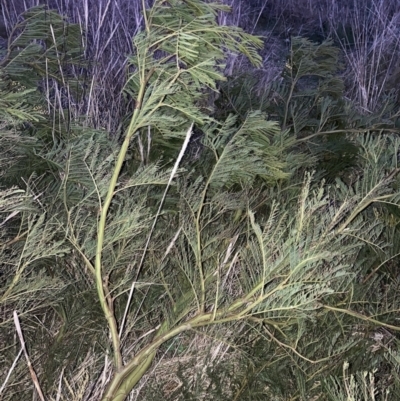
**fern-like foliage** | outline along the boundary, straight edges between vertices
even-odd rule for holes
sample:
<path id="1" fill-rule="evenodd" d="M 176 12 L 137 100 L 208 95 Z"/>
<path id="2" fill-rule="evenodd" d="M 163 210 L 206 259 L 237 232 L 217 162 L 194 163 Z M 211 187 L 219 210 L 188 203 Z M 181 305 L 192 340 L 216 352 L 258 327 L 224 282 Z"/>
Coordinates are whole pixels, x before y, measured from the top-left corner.
<path id="1" fill-rule="evenodd" d="M 49 350 L 38 344 L 44 330 L 26 330 L 26 339 L 35 358 L 37 374 L 50 397 L 65 391 L 52 384 L 62 374 L 69 380 L 89 363 L 95 378 L 106 368 L 108 383 L 98 383 L 97 399 L 121 401 L 134 391 L 158 399 L 184 399 L 275 400 L 328 399 L 323 389 L 333 386 L 333 393 L 340 394 L 338 380 L 345 359 L 353 366 L 351 374 L 383 364 L 384 353 L 374 347 L 369 334 L 378 324 L 390 333 L 397 333 L 398 287 L 382 267 L 396 267 L 397 252 L 392 240 L 398 237 L 396 214 L 400 199 L 398 180 L 398 138 L 394 135 L 369 134 L 344 136 L 358 151 L 352 178 L 335 176 L 327 182 L 306 167 L 318 165 L 319 155 L 310 139 L 322 137 L 337 123 L 333 108 L 338 107 L 347 125 L 336 73 L 337 53 L 328 42 L 318 46 L 302 39 L 294 39 L 288 66 L 280 86 L 275 92 L 281 95 L 276 121 L 269 121 L 264 109 L 212 117 L 203 109 L 208 90 L 216 91 L 218 81 L 223 79 L 224 49 L 241 52 L 257 64 L 259 40 L 234 28 L 217 26 L 216 15 L 227 7 L 204 1 L 159 0 L 145 14 L 145 28 L 134 40 L 136 52 L 132 57 L 126 90 L 135 100 L 135 108 L 121 138 L 110 138 L 105 131 L 69 124 L 68 136 L 51 130 L 44 115 L 43 136 L 25 135 L 22 126 L 36 123 L 32 108 L 16 95 L 11 106 L 30 115 L 3 113 L 5 153 L 1 156 L 9 170 L 2 176 L 0 197 L 1 251 L 2 287 L 0 297 L 7 333 L 1 337 L 3 349 L 12 336 L 11 314 L 17 308 L 22 316 L 35 317 L 26 327 L 51 326 L 47 334 Z M 21 161 L 25 152 L 11 146 L 13 135 L 37 158 L 22 176 L 19 189 L 8 175 L 15 175 L 15 161 L 7 159 L 14 151 Z M 175 365 L 169 364 L 168 374 L 186 385 L 179 391 L 170 391 L 160 370 L 170 355 L 179 359 Z M 190 146 L 193 122 L 202 130 L 198 158 L 183 157 Z M 155 161 L 154 142 L 158 139 L 173 141 L 170 154 L 163 148 Z M 3 358 L 8 367 L 12 363 L 13 355 L 10 351 Z M 306 155 L 313 155 L 311 162 L 302 164 Z M 25 28 L 38 29 L 39 22 Z M 336 379 L 324 381 L 328 373 Z M 84 357 L 94 355 L 91 364 Z M 179 152 L 177 159 L 165 160 Z M 50 37 L 39 36 L 44 43 Z M 368 290 L 371 302 L 364 296 Z"/>
<path id="2" fill-rule="evenodd" d="M 227 11 L 230 9 L 222 4 L 207 2 L 191 2 L 175 0 L 164 2 L 156 2 L 150 10 L 146 11 L 146 28 L 134 38 L 135 53 L 130 59 L 132 71 L 125 87 L 126 93 L 135 100 L 138 113 L 136 130 L 145 127 L 151 127 L 151 141 L 161 146 L 152 148 L 153 159 L 158 159 L 161 153 L 165 153 L 170 157 L 176 157 L 188 122 L 194 122 L 199 126 L 210 120 L 207 104 L 210 93 L 217 91 L 217 82 L 225 79 L 223 73 L 226 50 L 236 53 L 244 53 L 254 65 L 259 65 L 261 60 L 256 50 L 262 46 L 261 39 L 248 34 L 237 28 L 216 25 L 216 17 L 219 12 Z M 148 143 L 147 129 L 140 137 L 143 143 Z"/>
<path id="3" fill-rule="evenodd" d="M 78 99 L 81 92 L 81 84 L 72 78 L 71 69 L 81 67 L 83 63 L 83 54 L 81 32 L 78 25 L 68 24 L 60 15 L 43 7 L 36 7 L 26 12 L 22 17 L 22 22 L 15 27 L 8 40 L 7 55 L 1 60 L 0 85 L 2 93 L 1 106 L 2 134 L 0 140 L 7 151 L 6 164 L 7 174 L 1 177 L 9 184 L 21 184 L 21 177 L 27 177 L 34 172 L 40 175 L 47 170 L 57 174 L 57 167 L 46 158 L 45 154 L 51 151 L 56 144 L 55 139 L 67 139 L 71 134 L 71 112 L 68 99 L 72 96 Z"/>
<path id="4" fill-rule="evenodd" d="M 339 177 L 349 182 L 353 181 L 358 154 L 357 144 L 354 140 L 354 136 L 369 129 L 378 129 L 393 128 L 395 124 L 395 115 L 389 103 L 383 104 L 381 110 L 368 116 L 362 115 L 343 97 L 344 85 L 341 75 L 340 51 L 330 40 L 319 44 L 300 37 L 293 37 L 289 54 L 280 79 L 272 82 L 265 87 L 260 87 L 258 76 L 246 74 L 236 77 L 221 85 L 221 96 L 217 102 L 219 109 L 218 115 L 224 115 L 231 110 L 245 118 L 247 110 L 261 109 L 267 113 L 270 119 L 278 122 L 283 129 L 287 129 L 289 134 L 296 139 L 297 156 L 308 154 L 307 159 L 301 159 L 302 166 L 317 170 L 320 177 L 332 182 Z"/>

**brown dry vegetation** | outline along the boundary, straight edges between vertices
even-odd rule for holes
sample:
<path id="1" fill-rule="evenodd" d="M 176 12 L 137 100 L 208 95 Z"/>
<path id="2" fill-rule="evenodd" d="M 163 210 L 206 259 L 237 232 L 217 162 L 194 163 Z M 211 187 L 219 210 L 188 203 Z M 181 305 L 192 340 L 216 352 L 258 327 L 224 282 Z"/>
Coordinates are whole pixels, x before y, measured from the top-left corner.
<path id="1" fill-rule="evenodd" d="M 391 92 L 392 96 L 397 96 L 400 79 L 399 39 L 400 35 L 400 4 L 395 0 L 366 1 L 362 0 L 324 0 L 320 1 L 300 0 L 281 1 L 275 0 L 224 0 L 232 9 L 231 14 L 221 13 L 219 21 L 222 25 L 231 24 L 239 26 L 248 32 L 261 35 L 266 39 L 263 53 L 264 67 L 258 74 L 261 81 L 259 91 L 281 73 L 289 46 L 290 36 L 305 36 L 312 40 L 333 39 L 341 49 L 345 68 L 343 75 L 346 81 L 348 98 L 357 102 L 366 113 L 376 111 L 383 96 Z M 78 104 L 71 98 L 70 106 L 78 116 L 84 115 L 91 125 L 105 128 L 110 132 L 116 132 L 121 119 L 132 107 L 131 101 L 120 95 L 127 76 L 126 55 L 133 53 L 131 39 L 142 26 L 141 1 L 118 0 L 114 1 L 98 0 L 4 0 L 2 11 L 6 29 L 9 33 L 24 10 L 40 4 L 46 4 L 68 18 L 72 22 L 80 24 L 85 34 L 85 42 L 81 45 L 90 64 L 87 74 L 85 95 Z M 227 75 L 231 76 L 234 70 L 241 71 L 249 67 L 243 58 L 232 57 L 228 60 Z M 152 3 L 146 0 L 147 6 Z"/>

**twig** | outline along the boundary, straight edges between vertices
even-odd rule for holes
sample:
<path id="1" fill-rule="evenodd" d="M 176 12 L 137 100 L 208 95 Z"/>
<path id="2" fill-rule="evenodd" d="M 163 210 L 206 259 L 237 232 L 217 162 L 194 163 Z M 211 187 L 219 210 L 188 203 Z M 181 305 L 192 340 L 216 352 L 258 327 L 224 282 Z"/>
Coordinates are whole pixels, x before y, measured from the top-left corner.
<path id="1" fill-rule="evenodd" d="M 39 397 L 41 401 L 45 401 L 45 399 L 40 386 L 38 379 L 30 361 L 29 356 L 26 349 L 25 344 L 18 316 L 16 311 L 14 311 L 13 314 L 15 327 L 21 344 L 22 349 L 24 353 L 30 373 L 33 382 L 38 393 Z"/>
<path id="2" fill-rule="evenodd" d="M 5 379 L 3 384 L 0 389 L 0 396 L 3 391 L 11 375 L 11 374 L 15 367 L 18 361 L 20 356 L 21 356 L 23 349 L 21 348 L 18 354 L 14 360 L 14 361 Z"/>

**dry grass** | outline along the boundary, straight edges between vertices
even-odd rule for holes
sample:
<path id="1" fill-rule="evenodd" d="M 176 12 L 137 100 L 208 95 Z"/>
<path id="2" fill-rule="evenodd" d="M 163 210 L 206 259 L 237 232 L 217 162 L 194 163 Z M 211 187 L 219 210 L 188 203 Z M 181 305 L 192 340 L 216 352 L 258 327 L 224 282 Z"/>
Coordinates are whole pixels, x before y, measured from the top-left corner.
<path id="1" fill-rule="evenodd" d="M 400 21 L 400 4 L 390 6 L 390 1 L 377 1 L 372 3 L 370 8 L 362 7 L 359 1 L 354 0 L 353 12 L 349 15 L 346 24 L 352 29 L 342 35 L 338 35 L 338 30 L 334 31 L 336 38 L 342 49 L 346 59 L 346 72 L 348 93 L 349 97 L 357 103 L 363 112 L 369 113 L 379 110 L 384 94 L 394 88 L 393 73 L 399 61 L 398 53 L 399 49 Z M 333 30 L 333 21 L 330 21 Z"/>
<path id="2" fill-rule="evenodd" d="M 238 0 L 223 0 L 233 9 L 230 14 L 220 14 L 219 21 L 222 25 L 238 25 L 248 31 L 264 35 L 266 39 L 265 55 L 260 87 L 277 77 L 282 67 L 281 52 L 288 46 L 285 42 L 293 35 L 332 37 L 342 49 L 346 66 L 347 96 L 354 101 L 367 113 L 377 109 L 385 93 L 396 87 L 400 79 L 399 67 L 400 3 L 394 0 L 351 0 L 323 0 L 318 2 L 309 0 L 290 0 L 283 3 L 277 0 L 254 0 L 246 2 Z M 122 0 L 27 0 L 23 1 L 5 0 L 1 8 L 8 32 L 17 21 L 20 14 L 28 8 L 44 3 L 67 17 L 71 22 L 78 23 L 86 34 L 82 46 L 90 63 L 88 69 L 76 71 L 76 75 L 85 74 L 85 93 L 81 99 L 69 99 L 69 107 L 75 116 L 84 116 L 88 125 L 115 133 L 120 129 L 120 122 L 132 111 L 133 101 L 120 96 L 127 77 L 126 56 L 133 51 L 131 39 L 142 25 L 141 2 Z M 248 66 L 243 58 L 232 56 L 228 59 L 227 76 Z M 145 0 L 148 6 L 152 0 Z"/>
<path id="3" fill-rule="evenodd" d="M 264 8 L 262 15 L 264 22 L 270 25 L 273 20 L 276 27 L 275 32 L 287 41 L 291 36 L 304 35 L 314 39 L 332 38 L 342 50 L 345 66 L 344 75 L 347 86 L 346 94 L 349 99 L 357 104 L 362 112 L 367 114 L 378 110 L 389 93 L 398 96 L 398 85 L 400 81 L 399 54 L 400 20 L 400 3 L 395 0 L 324 0 L 320 1 L 302 0 L 289 0 L 283 3 L 277 0 L 256 0 L 259 9 Z"/>
<path id="4" fill-rule="evenodd" d="M 120 122 L 132 105 L 121 96 L 121 90 L 125 83 L 127 75 L 126 67 L 127 55 L 133 52 L 132 38 L 140 28 L 142 23 L 141 2 L 121 0 L 117 1 L 105 0 L 49 0 L 45 1 L 31 0 L 20 1 L 6 0 L 3 5 L 2 12 L 9 32 L 14 25 L 19 21 L 21 13 L 34 6 L 45 4 L 51 9 L 55 9 L 69 21 L 80 25 L 84 34 L 84 42 L 82 46 L 86 58 L 89 62 L 88 68 L 75 71 L 76 77 L 83 75 L 86 77 L 84 82 L 85 90 L 84 96 L 80 99 L 74 99 L 70 96 L 68 106 L 75 116 L 84 116 L 88 125 L 97 128 L 101 127 L 114 134 L 118 130 Z"/>

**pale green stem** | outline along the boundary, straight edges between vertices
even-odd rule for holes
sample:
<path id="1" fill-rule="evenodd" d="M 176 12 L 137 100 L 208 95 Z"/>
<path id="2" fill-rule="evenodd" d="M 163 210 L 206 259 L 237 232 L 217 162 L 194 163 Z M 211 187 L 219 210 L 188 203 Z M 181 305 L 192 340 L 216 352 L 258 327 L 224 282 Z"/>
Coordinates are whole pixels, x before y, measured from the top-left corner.
<path id="1" fill-rule="evenodd" d="M 103 282 L 102 265 L 102 253 L 104 241 L 107 213 L 113 198 L 116 185 L 129 144 L 130 136 L 127 135 L 121 148 L 109 187 L 107 196 L 101 210 L 100 221 L 99 220 L 97 243 L 95 265 L 95 272 L 96 284 L 99 300 L 108 324 L 110 331 L 113 345 L 114 361 L 117 368 L 121 368 L 122 364 L 122 359 L 120 351 L 120 341 L 118 333 L 117 324 L 113 311 L 110 298 L 107 287 Z"/>
<path id="2" fill-rule="evenodd" d="M 122 358 L 120 348 L 120 338 L 118 332 L 117 324 L 112 307 L 112 301 L 105 282 L 103 282 L 102 263 L 102 252 L 103 248 L 106 224 L 107 214 L 113 198 L 115 194 L 115 190 L 117 183 L 128 149 L 130 141 L 133 135 L 140 127 L 136 122 L 145 90 L 145 86 L 146 80 L 140 89 L 137 100 L 137 106 L 134 112 L 125 138 L 120 150 L 118 157 L 109 186 L 107 195 L 104 203 L 101 207 L 101 212 L 99 221 L 97 242 L 95 264 L 95 275 L 97 291 L 100 303 L 107 321 L 108 326 L 110 330 L 113 348 L 114 360 L 117 369 L 122 369 Z"/>
<path id="3" fill-rule="evenodd" d="M 382 326 L 387 328 L 398 332 L 400 331 L 400 327 L 398 326 L 391 325 L 362 314 L 351 310 L 333 307 L 328 305 L 323 305 L 323 309 L 324 308 L 328 310 L 338 312 L 352 316 L 364 321 L 370 322 L 378 326 Z"/>

